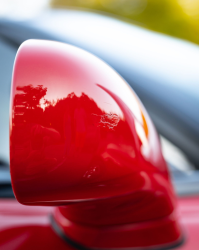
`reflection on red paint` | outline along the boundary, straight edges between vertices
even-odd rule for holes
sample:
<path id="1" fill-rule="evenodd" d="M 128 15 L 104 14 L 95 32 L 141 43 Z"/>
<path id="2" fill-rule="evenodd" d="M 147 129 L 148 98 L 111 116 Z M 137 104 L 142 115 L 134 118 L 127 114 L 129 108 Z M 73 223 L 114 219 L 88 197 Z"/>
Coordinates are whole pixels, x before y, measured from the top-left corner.
<path id="1" fill-rule="evenodd" d="M 29 85 L 21 87 L 16 87 L 17 91 L 14 100 L 12 124 L 14 124 L 12 132 L 13 148 L 14 153 L 11 160 L 18 170 L 14 175 L 21 181 L 20 192 L 26 192 L 23 176 L 27 176 L 29 183 L 35 181 L 35 178 L 41 178 L 45 176 L 45 181 L 53 183 L 56 177 L 63 181 L 62 185 L 68 188 L 78 184 L 84 186 L 94 180 L 97 182 L 104 181 L 130 174 L 133 169 L 133 165 L 138 164 L 135 149 L 134 140 L 127 123 L 115 113 L 107 113 L 98 107 L 95 101 L 83 92 L 79 97 L 73 93 L 69 93 L 67 97 L 52 102 L 45 99 L 46 104 L 44 109 L 41 108 L 40 100 L 44 97 L 48 89 L 42 85 L 34 87 Z M 25 89 L 31 89 L 33 94 L 26 93 Z M 64 168 L 64 179 L 60 175 Z M 18 108 L 23 105 L 23 110 Z M 34 105 L 32 100 L 36 100 Z M 39 190 L 42 187 L 38 186 Z M 92 196 L 87 198 L 93 198 Z"/>
<path id="2" fill-rule="evenodd" d="M 55 210 L 54 216 L 57 222 L 70 237 L 89 247 L 120 247 L 137 247 L 169 244 L 179 240 L 181 236 L 180 230 L 175 218 L 175 200 L 172 187 L 169 178 L 166 164 L 162 156 L 158 136 L 152 123 L 146 111 L 135 94 L 118 74 L 99 59 L 84 51 L 71 46 L 59 43 L 33 40 L 25 42 L 18 52 L 14 68 L 11 99 L 10 130 L 10 158 L 12 185 L 17 199 L 23 204 L 44 205 L 63 205 Z M 144 244 L 142 234 L 151 235 L 161 231 L 160 237 L 146 237 Z M 102 233 L 98 227 L 106 227 Z M 129 227 L 122 227 L 128 223 Z M 144 223 L 140 228 L 139 223 Z"/>
<path id="3" fill-rule="evenodd" d="M 52 207 L 32 207 L 24 206 L 20 204 L 14 199 L 1 199 L 0 202 L 0 250 L 34 250 L 36 249 L 41 250 L 45 249 L 52 250 L 56 249 L 65 250 L 72 250 L 73 248 L 66 244 L 53 230 L 50 224 L 50 219 L 49 215 L 53 212 L 54 208 Z"/>

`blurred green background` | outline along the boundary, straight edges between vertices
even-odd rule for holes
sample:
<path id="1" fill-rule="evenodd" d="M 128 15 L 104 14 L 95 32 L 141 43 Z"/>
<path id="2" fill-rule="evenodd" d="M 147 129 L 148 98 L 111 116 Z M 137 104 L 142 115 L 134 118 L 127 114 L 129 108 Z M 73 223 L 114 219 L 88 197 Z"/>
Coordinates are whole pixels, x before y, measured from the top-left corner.
<path id="1" fill-rule="evenodd" d="M 127 22 L 131 22 L 135 24 L 140 25 L 152 30 L 163 33 L 190 41 L 199 44 L 199 0 L 51 0 L 51 7 L 56 8 L 62 8 L 73 7 L 84 8 L 91 11 L 101 11 L 105 13 L 114 15 L 119 18 L 125 19 Z"/>

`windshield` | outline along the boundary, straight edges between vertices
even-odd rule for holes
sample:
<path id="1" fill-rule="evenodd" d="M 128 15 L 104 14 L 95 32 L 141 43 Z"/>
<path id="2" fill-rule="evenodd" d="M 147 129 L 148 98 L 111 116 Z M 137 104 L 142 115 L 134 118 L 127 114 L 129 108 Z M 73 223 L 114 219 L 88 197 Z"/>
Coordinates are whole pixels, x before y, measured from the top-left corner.
<path id="1" fill-rule="evenodd" d="M 14 47 L 0 37 L 0 118 L 0 174 L 0 197 L 13 197 L 13 193 L 10 184 L 9 161 L 9 108 L 10 90 L 10 86 L 12 73 L 12 69 L 14 60 L 17 50 L 18 49 Z"/>
<path id="2" fill-rule="evenodd" d="M 10 90 L 10 86 L 12 74 L 12 69 L 14 60 L 17 50 L 17 49 L 10 45 L 6 42 L 0 37 L 0 118 L 1 116 L 0 123 L 0 166 L 9 164 L 9 139 L 8 141 L 9 135 L 9 106 Z"/>

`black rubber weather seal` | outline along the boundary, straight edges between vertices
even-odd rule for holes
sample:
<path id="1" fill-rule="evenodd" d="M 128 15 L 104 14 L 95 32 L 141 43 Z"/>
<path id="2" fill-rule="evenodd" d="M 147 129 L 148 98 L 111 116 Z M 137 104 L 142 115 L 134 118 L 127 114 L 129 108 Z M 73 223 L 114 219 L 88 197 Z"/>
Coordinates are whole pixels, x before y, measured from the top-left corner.
<path id="1" fill-rule="evenodd" d="M 119 247 L 118 249 L 116 248 L 104 249 L 106 248 L 101 249 L 97 248 L 89 248 L 73 240 L 66 235 L 62 229 L 57 223 L 52 215 L 50 217 L 51 225 L 56 234 L 61 238 L 68 244 L 72 247 L 78 250 L 119 250 Z M 176 248 L 180 246 L 185 242 L 185 238 L 184 237 L 180 237 L 182 238 L 177 242 L 169 246 L 155 247 L 149 247 L 141 248 L 143 247 L 135 248 L 123 248 L 123 250 L 160 250 L 168 250 Z"/>
<path id="2" fill-rule="evenodd" d="M 50 219 L 52 227 L 56 233 L 57 234 L 67 243 L 71 246 L 75 248 L 75 249 L 82 250 L 91 250 L 93 249 L 84 246 L 78 243 L 67 236 L 59 226 L 56 222 L 53 216 L 51 214 Z"/>

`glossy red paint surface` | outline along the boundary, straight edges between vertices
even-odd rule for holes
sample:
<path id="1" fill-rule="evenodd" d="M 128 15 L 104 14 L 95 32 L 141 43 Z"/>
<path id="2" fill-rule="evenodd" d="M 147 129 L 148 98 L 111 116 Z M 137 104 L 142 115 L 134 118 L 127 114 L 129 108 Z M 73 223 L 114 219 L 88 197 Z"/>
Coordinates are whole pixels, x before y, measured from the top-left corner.
<path id="1" fill-rule="evenodd" d="M 199 239 L 198 235 L 199 229 L 199 195 L 195 197 L 179 198 L 178 201 L 178 208 L 179 220 L 182 226 L 184 232 L 185 240 L 184 244 L 180 247 L 179 246 L 179 250 L 191 250 L 198 249 L 199 245 Z"/>
<path id="2" fill-rule="evenodd" d="M 119 75 L 106 64 L 91 54 L 72 46 L 55 42 L 30 40 L 20 47 L 15 61 L 12 84 L 10 122 L 10 160 L 12 184 L 15 195 L 19 202 L 30 205 L 68 205 L 55 209 L 54 217 L 59 225 L 71 238 L 88 247 L 114 248 L 160 246 L 174 243 L 182 238 L 175 214 L 175 199 L 166 164 L 162 156 L 158 135 L 146 111 L 136 95 Z"/>
<path id="3" fill-rule="evenodd" d="M 50 223 L 49 216 L 53 212 L 55 208 L 51 207 L 36 207 L 24 206 L 20 204 L 14 199 L 0 199 L 0 248 L 2 250 L 9 250 L 36 249 L 66 249 L 70 250 L 75 248 L 72 248 L 55 234 L 51 227 Z M 199 241 L 198 235 L 199 229 L 199 197 L 191 197 L 189 198 L 178 198 L 178 204 L 177 211 L 180 223 L 183 228 L 185 236 L 185 241 L 183 245 L 175 249 L 178 250 L 194 250 L 198 249 Z"/>
<path id="4" fill-rule="evenodd" d="M 92 55 L 80 49 L 64 44 L 53 42 L 31 40 L 24 43 L 20 48 L 17 55 L 14 68 L 11 99 L 10 132 L 10 146 L 11 174 L 14 191 L 18 200 L 25 204 L 50 202 L 63 204 L 69 201 L 75 201 L 109 197 L 127 194 L 139 190 L 154 190 L 153 185 L 158 186 L 164 191 L 166 185 L 166 194 L 170 187 L 167 169 L 161 153 L 158 137 L 149 117 L 137 97 L 122 78 L 106 64 Z M 165 181 L 165 185 L 161 184 Z"/>
<path id="5" fill-rule="evenodd" d="M 58 236 L 54 232 L 50 224 L 49 214 L 50 215 L 54 209 L 51 207 L 32 207 L 24 206 L 20 204 L 14 199 L 10 200 L 0 200 L 0 250 L 26 250 L 28 249 L 33 250 L 37 249 L 41 250 L 46 249 L 61 249 L 70 250 L 74 249 L 68 245 Z"/>

